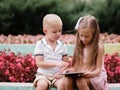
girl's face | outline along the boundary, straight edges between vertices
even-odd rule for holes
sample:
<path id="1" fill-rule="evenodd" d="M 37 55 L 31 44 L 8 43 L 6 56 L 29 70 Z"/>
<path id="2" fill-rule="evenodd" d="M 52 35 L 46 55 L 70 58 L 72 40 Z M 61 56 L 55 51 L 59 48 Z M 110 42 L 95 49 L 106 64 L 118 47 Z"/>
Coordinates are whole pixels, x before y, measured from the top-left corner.
<path id="1" fill-rule="evenodd" d="M 94 31 L 89 28 L 80 28 L 79 30 L 79 34 L 80 42 L 81 40 L 83 44 L 86 45 L 90 44 L 91 41 L 93 37 L 93 32 L 91 31 Z"/>

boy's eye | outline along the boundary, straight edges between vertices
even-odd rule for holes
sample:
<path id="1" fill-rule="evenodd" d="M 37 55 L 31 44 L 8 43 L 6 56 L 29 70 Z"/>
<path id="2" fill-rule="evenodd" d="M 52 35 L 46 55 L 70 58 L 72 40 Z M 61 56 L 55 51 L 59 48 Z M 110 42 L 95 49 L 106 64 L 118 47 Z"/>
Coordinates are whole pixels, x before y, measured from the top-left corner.
<path id="1" fill-rule="evenodd" d="M 58 31 L 61 32 L 61 31 L 62 30 Z"/>
<path id="2" fill-rule="evenodd" d="M 58 31 L 54 30 L 53 29 L 52 33 L 56 33 Z"/>
<path id="3" fill-rule="evenodd" d="M 61 30 L 59 31 L 53 31 L 53 33 L 61 32 Z"/>
<path id="4" fill-rule="evenodd" d="M 56 31 L 52 32 L 55 33 L 56 33 Z"/>

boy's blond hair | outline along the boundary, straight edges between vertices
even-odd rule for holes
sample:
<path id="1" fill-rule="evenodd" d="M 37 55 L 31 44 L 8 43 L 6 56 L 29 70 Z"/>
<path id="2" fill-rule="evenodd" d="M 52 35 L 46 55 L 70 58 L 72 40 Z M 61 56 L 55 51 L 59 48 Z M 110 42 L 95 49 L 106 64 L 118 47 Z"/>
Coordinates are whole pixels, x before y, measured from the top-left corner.
<path id="1" fill-rule="evenodd" d="M 54 25 L 58 25 L 62 26 L 63 24 L 61 19 L 58 15 L 54 14 L 47 14 L 43 19 L 43 29 L 47 29 L 52 26 Z"/>

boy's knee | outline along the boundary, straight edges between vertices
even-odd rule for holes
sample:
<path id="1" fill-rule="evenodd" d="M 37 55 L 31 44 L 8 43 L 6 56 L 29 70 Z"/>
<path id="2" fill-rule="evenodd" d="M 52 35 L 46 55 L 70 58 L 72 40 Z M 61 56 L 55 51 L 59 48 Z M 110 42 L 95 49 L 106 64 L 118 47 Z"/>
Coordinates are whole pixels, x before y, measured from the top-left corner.
<path id="1" fill-rule="evenodd" d="M 48 84 L 46 80 L 38 80 L 37 83 L 37 88 L 40 88 L 38 87 L 43 88 L 47 89 L 48 88 Z"/>

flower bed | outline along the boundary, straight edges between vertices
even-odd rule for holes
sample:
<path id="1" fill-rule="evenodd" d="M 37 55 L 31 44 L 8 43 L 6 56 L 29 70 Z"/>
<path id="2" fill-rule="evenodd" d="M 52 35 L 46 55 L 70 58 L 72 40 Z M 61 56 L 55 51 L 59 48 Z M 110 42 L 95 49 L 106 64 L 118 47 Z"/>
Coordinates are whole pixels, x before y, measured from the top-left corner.
<path id="1" fill-rule="evenodd" d="M 105 67 L 107 72 L 108 78 L 108 82 L 111 83 L 120 83 L 120 57 L 118 53 L 115 53 L 111 55 L 107 54 L 106 54 L 104 59 Z"/>
<path id="2" fill-rule="evenodd" d="M 14 36 L 16 35 L 10 35 L 6 36 L 2 34 L 0 36 L 0 43 L 9 44 L 35 44 L 36 42 L 37 41 L 43 37 L 44 36 L 39 34 L 37 35 L 29 35 L 23 34 L 25 35 L 20 35 Z M 104 43 L 120 43 L 120 35 L 115 34 L 101 33 L 100 36 L 100 41 Z M 60 39 L 62 40 L 67 44 L 74 44 L 75 42 L 75 35 L 73 34 L 65 34 L 63 35 L 62 35 Z"/>
<path id="3" fill-rule="evenodd" d="M 17 55 L 13 52 L 9 51 L 5 52 L 6 51 L 0 51 L 0 82 L 32 82 L 35 76 L 36 71 L 37 67 L 36 68 L 34 57 L 33 58 L 32 54 L 29 54 L 23 55 L 19 53 Z"/>
<path id="4" fill-rule="evenodd" d="M 16 54 L 13 52 L 9 50 L 5 51 L 0 51 L 0 82 L 33 82 L 37 68 L 36 66 L 34 57 L 30 54 L 23 55 L 20 53 Z M 120 57 L 118 53 L 117 53 L 110 55 L 111 54 L 106 54 L 104 59 L 105 67 L 107 71 L 108 77 L 108 82 L 111 83 L 120 83 Z M 69 58 L 71 59 L 72 57 L 70 56 Z"/>

